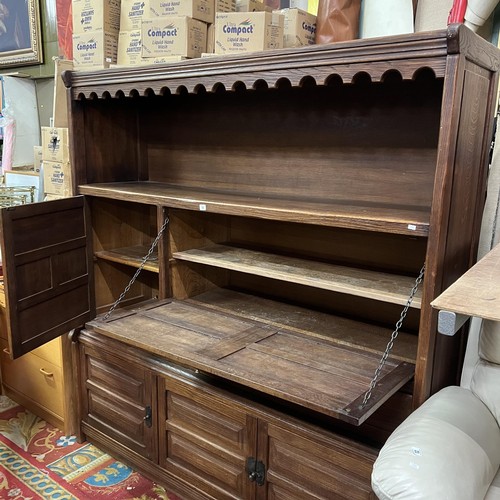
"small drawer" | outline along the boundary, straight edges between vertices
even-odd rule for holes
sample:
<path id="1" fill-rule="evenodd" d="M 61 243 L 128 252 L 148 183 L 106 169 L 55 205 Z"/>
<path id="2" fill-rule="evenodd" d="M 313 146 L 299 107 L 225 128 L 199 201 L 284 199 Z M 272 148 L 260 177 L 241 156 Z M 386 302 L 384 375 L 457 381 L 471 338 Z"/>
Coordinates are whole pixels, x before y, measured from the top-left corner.
<path id="1" fill-rule="evenodd" d="M 2 350 L 1 354 L 2 376 L 2 383 L 13 390 L 22 394 L 42 407 L 46 408 L 49 412 L 61 417 L 63 416 L 63 391 L 62 372 L 61 368 L 38 356 L 29 353 L 15 360 L 11 360 L 6 350 L 8 347 L 5 341 L 1 341 Z"/>

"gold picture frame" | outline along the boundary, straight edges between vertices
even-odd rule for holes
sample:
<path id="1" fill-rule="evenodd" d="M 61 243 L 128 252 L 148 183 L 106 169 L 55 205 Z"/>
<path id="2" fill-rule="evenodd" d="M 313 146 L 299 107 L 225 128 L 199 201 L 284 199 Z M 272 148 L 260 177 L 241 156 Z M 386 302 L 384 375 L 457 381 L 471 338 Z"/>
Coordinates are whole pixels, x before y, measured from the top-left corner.
<path id="1" fill-rule="evenodd" d="M 0 70 L 7 67 L 24 66 L 44 63 L 43 62 L 42 39 L 41 35 L 40 14 L 40 9 L 39 0 L 0 0 Z"/>

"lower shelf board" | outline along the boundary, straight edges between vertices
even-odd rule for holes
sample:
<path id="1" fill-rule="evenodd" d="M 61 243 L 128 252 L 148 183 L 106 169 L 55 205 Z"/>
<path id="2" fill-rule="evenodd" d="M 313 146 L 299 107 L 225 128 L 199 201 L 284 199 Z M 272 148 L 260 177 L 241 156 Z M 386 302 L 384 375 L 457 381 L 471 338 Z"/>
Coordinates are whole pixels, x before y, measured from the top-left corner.
<path id="1" fill-rule="evenodd" d="M 230 308 L 223 308 L 220 294 L 217 304 L 192 299 L 185 301 L 162 301 L 140 309 L 117 312 L 105 321 L 98 318 L 86 326 L 92 330 L 155 354 L 173 362 L 209 373 L 359 426 L 392 395 L 414 376 L 414 363 L 389 357 L 381 371 L 378 381 L 367 403 L 363 405 L 363 399 L 378 366 L 385 344 L 378 352 L 320 334 L 309 327 L 309 335 L 306 330 L 243 316 Z M 384 335 L 386 344 L 391 334 L 391 330 L 339 318 L 341 326 L 354 331 L 371 329 L 374 337 Z M 243 299 L 237 292 L 222 293 L 226 304 Z M 334 316 L 328 316 L 333 329 L 337 328 Z M 265 300 L 270 308 L 278 303 Z M 213 292 L 214 301 L 219 294 Z"/>

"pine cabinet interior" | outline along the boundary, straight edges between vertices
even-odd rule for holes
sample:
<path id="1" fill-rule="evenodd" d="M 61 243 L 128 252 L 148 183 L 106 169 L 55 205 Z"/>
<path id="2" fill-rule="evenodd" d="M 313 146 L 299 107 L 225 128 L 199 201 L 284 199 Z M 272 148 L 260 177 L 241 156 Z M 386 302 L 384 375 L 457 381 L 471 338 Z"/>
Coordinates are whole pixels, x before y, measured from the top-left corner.
<path id="1" fill-rule="evenodd" d="M 53 282 L 84 303 L 83 312 L 67 311 L 73 328 L 86 321 L 78 346 L 79 403 L 83 434 L 191 498 L 293 498 L 293 491 L 302 491 L 300 498 L 370 498 L 369 470 L 378 447 L 407 414 L 439 388 L 456 382 L 463 353 L 463 336 L 440 338 L 430 302 L 474 263 L 484 200 L 499 57 L 496 49 L 460 25 L 443 31 L 227 57 L 190 60 L 164 66 L 64 73 L 71 113 L 73 182 L 76 198 L 64 200 L 66 215 L 80 207 L 82 217 L 73 218 L 63 256 L 42 254 L 52 262 Z M 282 464 L 279 453 L 316 464 L 315 484 L 300 475 L 302 464 Z M 335 446 L 360 459 L 351 467 L 332 458 Z M 22 244 L 7 270 L 11 275 L 27 264 Z M 20 307 L 40 291 L 19 297 L 9 290 L 7 301 Z M 395 341 L 374 385 L 370 385 L 391 337 Z M 1 214 L 5 233 L 16 216 Z M 3 254 L 17 245 L 4 234 Z M 87 234 L 90 248 L 85 255 L 79 242 Z M 395 326 L 407 305 L 407 313 L 401 328 Z M 114 303 L 127 287 L 128 291 L 116 309 Z M 80 255 L 79 268 L 68 255 Z M 90 285 L 88 297 L 82 292 L 84 281 Z M 415 287 L 425 263 L 422 283 Z M 53 271 L 60 260 L 63 272 Z M 50 291 L 53 305 L 58 292 Z"/>

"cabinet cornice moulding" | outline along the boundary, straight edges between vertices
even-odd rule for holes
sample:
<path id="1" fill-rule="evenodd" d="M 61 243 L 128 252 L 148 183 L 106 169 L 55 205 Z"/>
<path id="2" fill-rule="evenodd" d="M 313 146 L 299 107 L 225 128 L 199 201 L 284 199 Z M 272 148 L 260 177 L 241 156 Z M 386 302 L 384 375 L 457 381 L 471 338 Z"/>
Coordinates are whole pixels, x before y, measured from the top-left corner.
<path id="1" fill-rule="evenodd" d="M 332 78 L 347 83 L 355 82 L 359 74 L 367 76 L 373 81 L 383 81 L 387 74 L 396 72 L 404 79 L 413 79 L 424 68 L 430 69 L 438 79 L 444 77 L 446 70 L 446 59 L 449 54 L 468 54 L 471 47 L 483 43 L 462 25 L 452 25 L 446 30 L 359 40 L 325 45 L 316 45 L 295 49 L 284 49 L 247 54 L 240 56 L 213 56 L 154 66 L 120 67 L 105 70 L 64 72 L 63 77 L 66 87 L 71 88 L 71 99 L 173 94 L 185 92 L 213 92 L 222 88 L 226 90 L 279 87 L 283 85 L 300 86 L 313 83 L 319 85 L 328 84 Z M 496 69 L 499 64 L 498 57 L 492 45 L 485 41 L 480 51 L 480 65 L 488 69 Z"/>

